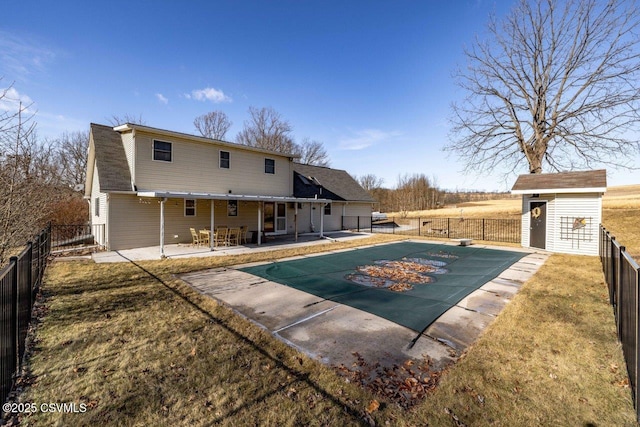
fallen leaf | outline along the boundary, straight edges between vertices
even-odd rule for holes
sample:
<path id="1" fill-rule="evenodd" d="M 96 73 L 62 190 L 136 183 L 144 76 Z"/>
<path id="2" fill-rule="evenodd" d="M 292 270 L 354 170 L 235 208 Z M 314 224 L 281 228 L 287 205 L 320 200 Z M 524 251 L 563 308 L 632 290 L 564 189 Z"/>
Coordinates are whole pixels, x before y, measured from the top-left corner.
<path id="1" fill-rule="evenodd" d="M 378 410 L 380 405 L 378 401 L 374 399 L 374 400 L 371 401 L 366 410 L 368 413 L 372 413 Z"/>

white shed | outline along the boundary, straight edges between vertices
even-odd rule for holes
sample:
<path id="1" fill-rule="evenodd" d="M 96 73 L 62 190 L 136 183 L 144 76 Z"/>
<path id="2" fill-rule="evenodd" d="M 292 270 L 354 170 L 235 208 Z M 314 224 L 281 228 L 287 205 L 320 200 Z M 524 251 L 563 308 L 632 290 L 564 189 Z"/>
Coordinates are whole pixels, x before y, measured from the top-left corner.
<path id="1" fill-rule="evenodd" d="M 510 193 L 522 195 L 522 246 L 542 249 L 553 252 L 589 255 L 598 255 L 600 234 L 598 229 L 602 219 L 602 197 L 606 189 L 606 170 L 595 170 L 590 171 L 519 175 Z"/>

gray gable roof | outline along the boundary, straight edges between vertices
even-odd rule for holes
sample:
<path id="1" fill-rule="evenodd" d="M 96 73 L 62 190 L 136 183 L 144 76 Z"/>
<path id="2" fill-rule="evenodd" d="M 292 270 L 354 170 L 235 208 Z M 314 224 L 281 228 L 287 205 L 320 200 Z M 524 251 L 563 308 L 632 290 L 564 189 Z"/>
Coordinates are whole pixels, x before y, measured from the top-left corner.
<path id="1" fill-rule="evenodd" d="M 318 196 L 335 200 L 375 202 L 369 193 L 360 186 L 356 180 L 345 171 L 331 168 L 293 163 L 294 177 L 294 195 L 297 197 L 312 197 L 317 194 Z M 324 193 L 318 195 L 320 187 L 330 192 L 330 194 Z"/>
<path id="2" fill-rule="evenodd" d="M 524 192 L 533 192 L 537 193 L 550 192 L 564 193 L 581 192 L 584 190 L 599 191 L 604 192 L 607 186 L 606 177 L 606 170 L 593 170 L 589 171 L 580 171 L 542 174 L 532 174 L 520 175 L 517 179 L 512 189 L 512 193 L 516 194 L 520 194 Z"/>
<path id="3" fill-rule="evenodd" d="M 91 135 L 97 168 L 99 174 L 100 192 L 133 191 L 130 171 L 120 133 L 114 131 L 112 127 L 92 123 L 90 126 Z"/>

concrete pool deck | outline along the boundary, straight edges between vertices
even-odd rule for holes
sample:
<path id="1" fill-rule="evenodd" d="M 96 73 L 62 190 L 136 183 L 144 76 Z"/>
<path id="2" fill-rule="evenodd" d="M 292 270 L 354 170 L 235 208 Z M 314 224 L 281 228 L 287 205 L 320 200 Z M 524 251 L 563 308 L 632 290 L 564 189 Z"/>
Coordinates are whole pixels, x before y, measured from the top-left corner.
<path id="1" fill-rule="evenodd" d="M 385 366 L 401 365 L 407 360 L 429 359 L 434 370 L 440 370 L 455 361 L 464 350 L 473 343 L 513 297 L 524 283 L 543 265 L 547 258 L 548 254 L 522 249 L 476 245 L 488 249 L 520 251 L 528 254 L 455 305 L 436 320 L 422 334 L 370 313 L 312 295 L 296 289 L 240 271 L 245 265 L 213 269 L 181 275 L 180 278 L 202 294 L 209 296 L 226 305 L 270 332 L 276 337 L 310 356 L 331 366 L 352 366 L 357 355 L 367 361 Z M 328 254 L 324 252 L 301 257 L 309 258 Z M 278 259 L 278 262 L 301 258 Z M 415 242 L 426 243 L 421 240 Z"/>

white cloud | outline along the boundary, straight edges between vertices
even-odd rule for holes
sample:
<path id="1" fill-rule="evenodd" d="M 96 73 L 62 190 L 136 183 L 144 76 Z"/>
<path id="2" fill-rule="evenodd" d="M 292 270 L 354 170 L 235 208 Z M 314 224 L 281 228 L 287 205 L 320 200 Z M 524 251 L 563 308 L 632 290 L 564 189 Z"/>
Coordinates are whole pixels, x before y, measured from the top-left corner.
<path id="1" fill-rule="evenodd" d="M 199 101 L 210 101 L 214 103 L 232 102 L 231 98 L 224 94 L 224 92 L 211 87 L 206 87 L 208 88 L 194 90 L 189 94 L 185 94 L 186 99 L 193 99 Z"/>
<path id="2" fill-rule="evenodd" d="M 32 99 L 28 96 L 20 93 L 13 87 L 6 88 L 0 89 L 0 111 L 12 113 L 18 112 L 18 108 L 22 107 L 24 113 L 30 113 L 29 107 L 33 105 Z"/>
<path id="3" fill-rule="evenodd" d="M 343 150 L 361 150 L 378 143 L 401 135 L 401 132 L 387 132 L 377 129 L 364 129 L 357 131 L 352 131 L 353 136 L 342 138 L 339 142 L 339 148 Z"/>
<path id="4" fill-rule="evenodd" d="M 33 40 L 22 39 L 8 32 L 0 31 L 0 74 L 12 80 L 19 80 L 24 79 L 34 72 L 40 71 L 44 70 L 46 63 L 52 60 L 56 57 L 56 53 L 42 45 L 44 44 Z"/>
<path id="5" fill-rule="evenodd" d="M 168 104 L 169 100 L 164 96 L 160 93 L 156 93 L 155 95 L 159 102 L 160 102 L 166 105 Z"/>

